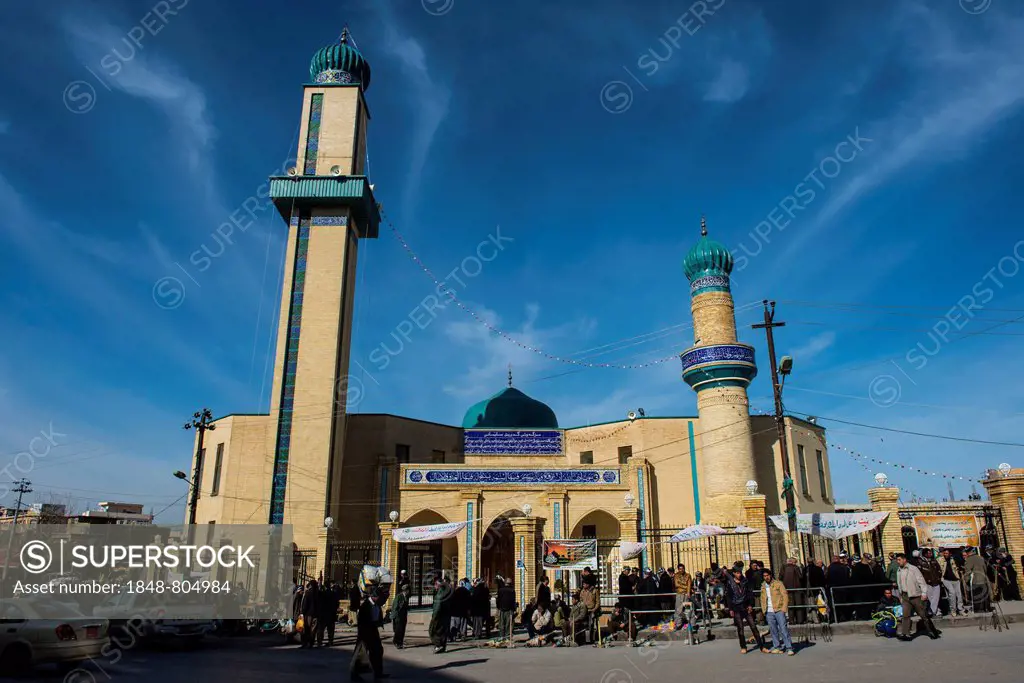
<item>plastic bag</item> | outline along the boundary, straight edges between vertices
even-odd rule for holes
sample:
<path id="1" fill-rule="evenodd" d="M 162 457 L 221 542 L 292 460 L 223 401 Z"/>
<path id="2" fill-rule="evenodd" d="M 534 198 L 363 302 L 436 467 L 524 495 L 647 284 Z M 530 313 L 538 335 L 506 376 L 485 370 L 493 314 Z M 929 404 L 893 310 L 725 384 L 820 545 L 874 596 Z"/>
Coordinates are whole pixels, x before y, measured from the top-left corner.
<path id="1" fill-rule="evenodd" d="M 302 632 L 304 627 L 304 619 L 301 614 L 295 622 L 295 632 Z"/>

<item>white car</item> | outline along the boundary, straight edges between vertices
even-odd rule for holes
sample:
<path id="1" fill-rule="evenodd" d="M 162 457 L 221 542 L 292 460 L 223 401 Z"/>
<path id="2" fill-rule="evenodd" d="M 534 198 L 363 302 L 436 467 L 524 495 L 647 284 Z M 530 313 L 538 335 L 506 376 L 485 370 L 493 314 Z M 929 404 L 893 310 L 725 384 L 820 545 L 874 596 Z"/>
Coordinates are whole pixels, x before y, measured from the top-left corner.
<path id="1" fill-rule="evenodd" d="M 200 595 L 180 595 L 167 597 L 145 593 L 124 593 L 113 597 L 93 609 L 93 614 L 110 620 L 115 628 L 127 631 L 124 635 L 133 639 L 137 637 L 154 640 L 167 638 L 195 641 L 214 631 L 213 608 L 205 597 Z M 115 635 L 116 643 L 124 639 L 120 635 Z"/>
<path id="2" fill-rule="evenodd" d="M 5 673 L 24 672 L 34 665 L 52 663 L 71 669 L 77 662 L 93 657 L 98 657 L 108 642 L 109 622 L 105 619 L 88 617 L 74 612 L 70 607 L 36 599 L 20 599 L 0 604 L 0 671 Z M 63 618 L 73 614 L 74 619 Z"/>

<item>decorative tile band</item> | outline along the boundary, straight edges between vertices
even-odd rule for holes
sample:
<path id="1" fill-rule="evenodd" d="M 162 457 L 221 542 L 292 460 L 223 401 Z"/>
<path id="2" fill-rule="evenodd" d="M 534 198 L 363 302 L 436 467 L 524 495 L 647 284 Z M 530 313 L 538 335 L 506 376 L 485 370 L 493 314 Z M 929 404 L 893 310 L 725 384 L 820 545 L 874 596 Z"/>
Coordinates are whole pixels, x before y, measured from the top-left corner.
<path id="1" fill-rule="evenodd" d="M 484 430 L 466 429 L 464 433 L 464 454 L 469 455 L 563 455 L 563 430 Z"/>
<path id="2" fill-rule="evenodd" d="M 698 472 L 693 421 L 688 421 L 688 438 L 689 442 L 691 471 L 693 498 L 695 514 L 695 521 L 698 525 L 701 521 L 698 476 Z"/>
<path id="3" fill-rule="evenodd" d="M 387 493 L 388 491 L 388 483 L 389 467 L 385 465 L 380 468 L 380 475 L 378 512 L 379 522 L 384 522 L 386 519 L 388 499 Z"/>
<path id="4" fill-rule="evenodd" d="M 345 227 L 348 223 L 348 216 L 314 216 L 312 219 L 312 226 L 332 226 Z"/>
<path id="5" fill-rule="evenodd" d="M 755 365 L 755 356 L 753 347 L 743 344 L 721 344 L 714 345 L 694 347 L 681 354 L 682 367 L 684 372 L 692 367 L 708 363 L 721 362 L 740 362 Z"/>
<path id="6" fill-rule="evenodd" d="M 406 484 L 447 485 L 457 484 L 462 485 L 485 484 L 540 485 L 552 484 L 577 485 L 616 485 L 620 483 L 620 473 L 618 469 L 528 470 L 497 470 L 441 469 L 413 470 L 406 470 L 405 480 Z"/>
<path id="7" fill-rule="evenodd" d="M 311 95 L 311 100 L 307 130 L 307 136 L 304 167 L 304 175 L 316 175 L 316 171 L 323 102 L 323 94 L 318 93 Z"/>
<path id="8" fill-rule="evenodd" d="M 473 513 L 474 505 L 471 500 L 467 503 L 466 520 L 467 518 L 466 534 L 465 571 L 463 575 L 472 579 L 473 575 L 473 567 L 472 563 L 473 557 Z"/>
<path id="9" fill-rule="evenodd" d="M 348 72 L 339 70 L 324 70 L 317 74 L 314 82 L 318 84 L 327 84 L 340 83 L 347 84 L 356 82 L 352 75 Z"/>
<path id="10" fill-rule="evenodd" d="M 562 538 L 564 537 L 561 525 L 560 503 L 556 501 L 553 504 L 553 530 L 557 538 Z"/>
<path id="11" fill-rule="evenodd" d="M 645 508 L 645 497 L 644 474 L 643 469 L 637 468 L 637 478 L 638 492 L 637 496 L 639 515 L 639 537 L 641 542 L 644 542 L 646 529 Z M 647 558 L 647 550 L 645 546 L 641 553 L 641 560 L 642 568 L 646 569 L 648 565 Z"/>
<path id="12" fill-rule="evenodd" d="M 270 524 L 283 524 L 291 432 L 293 417 L 294 395 L 301 324 L 304 288 L 310 226 L 309 216 L 297 217 L 293 215 L 290 222 L 293 226 L 298 219 L 298 228 L 292 284 L 292 293 L 288 316 L 288 331 L 285 348 L 285 369 L 279 413 L 270 504 Z"/>
<path id="13" fill-rule="evenodd" d="M 526 572 L 525 565 L 525 536 L 520 536 L 519 551 L 520 590 L 519 595 L 520 601 L 525 600 L 525 576 Z"/>
<path id="14" fill-rule="evenodd" d="M 730 281 L 728 276 L 711 275 L 697 278 L 692 281 L 690 287 L 692 296 L 702 291 L 717 291 L 730 292 Z"/>

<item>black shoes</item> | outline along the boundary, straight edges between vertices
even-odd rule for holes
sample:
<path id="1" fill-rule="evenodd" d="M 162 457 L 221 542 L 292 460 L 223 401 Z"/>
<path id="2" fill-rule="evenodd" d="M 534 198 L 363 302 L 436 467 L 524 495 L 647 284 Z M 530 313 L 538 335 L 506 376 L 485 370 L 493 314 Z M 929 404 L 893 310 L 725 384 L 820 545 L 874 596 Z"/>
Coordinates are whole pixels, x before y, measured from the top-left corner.
<path id="1" fill-rule="evenodd" d="M 896 639 L 902 642 L 911 642 L 912 640 L 913 639 L 908 636 L 904 635 L 898 635 L 897 634 Z"/>

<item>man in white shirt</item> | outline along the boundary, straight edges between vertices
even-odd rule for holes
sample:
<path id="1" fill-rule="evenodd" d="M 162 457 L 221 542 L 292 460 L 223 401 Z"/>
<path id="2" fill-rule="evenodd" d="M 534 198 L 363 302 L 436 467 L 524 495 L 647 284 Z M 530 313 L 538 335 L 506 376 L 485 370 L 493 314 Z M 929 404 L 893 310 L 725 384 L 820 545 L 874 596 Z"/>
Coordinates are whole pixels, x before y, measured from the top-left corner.
<path id="1" fill-rule="evenodd" d="M 928 591 L 928 585 L 919 569 L 908 562 L 904 553 L 896 554 L 896 561 L 899 567 L 897 574 L 897 583 L 900 594 L 903 615 L 900 621 L 898 639 L 902 641 L 907 641 L 911 640 L 908 634 L 910 628 L 912 612 L 916 612 L 924 625 L 929 637 L 934 640 L 940 638 L 939 633 L 929 617 L 926 603 Z"/>

